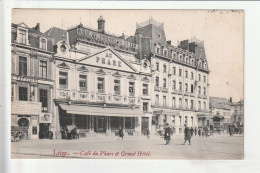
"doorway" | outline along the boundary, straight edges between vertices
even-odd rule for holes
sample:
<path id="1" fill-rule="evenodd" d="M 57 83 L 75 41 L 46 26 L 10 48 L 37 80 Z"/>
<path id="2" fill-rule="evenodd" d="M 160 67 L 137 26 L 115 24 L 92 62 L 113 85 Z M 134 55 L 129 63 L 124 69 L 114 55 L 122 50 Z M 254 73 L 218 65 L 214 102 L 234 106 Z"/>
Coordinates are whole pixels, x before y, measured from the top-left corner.
<path id="1" fill-rule="evenodd" d="M 94 127 L 96 133 L 97 132 L 101 132 L 102 133 L 106 131 L 105 126 L 105 117 L 101 116 L 96 116 L 95 119 L 95 129 Z"/>
<path id="2" fill-rule="evenodd" d="M 50 124 L 48 123 L 40 123 L 39 128 L 40 128 L 39 131 L 39 138 L 42 139 L 47 139 L 48 137 L 49 132 L 50 130 L 49 131 Z"/>
<path id="3" fill-rule="evenodd" d="M 141 130 L 143 135 L 146 131 L 145 131 L 148 127 L 149 122 L 149 118 L 147 117 L 142 117 L 142 123 Z"/>

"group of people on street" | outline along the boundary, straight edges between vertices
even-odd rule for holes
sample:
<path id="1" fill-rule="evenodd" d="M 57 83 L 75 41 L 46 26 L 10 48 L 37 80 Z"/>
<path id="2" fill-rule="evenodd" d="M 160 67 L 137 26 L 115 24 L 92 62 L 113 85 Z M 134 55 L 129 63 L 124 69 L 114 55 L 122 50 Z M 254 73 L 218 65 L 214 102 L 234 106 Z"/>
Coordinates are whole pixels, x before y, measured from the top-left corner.
<path id="1" fill-rule="evenodd" d="M 196 126 L 195 128 L 191 127 L 192 128 L 187 127 L 187 123 L 186 125 L 185 123 L 184 128 L 185 126 L 184 131 L 184 141 L 183 145 L 185 145 L 188 140 L 190 146 L 191 144 L 191 138 L 194 134 L 196 136 L 198 133 L 198 136 L 206 136 L 206 138 L 209 137 L 209 128 L 207 126 L 203 128 L 198 128 L 198 130 Z M 164 137 L 164 140 L 166 140 L 166 144 L 167 146 L 170 142 L 171 138 L 171 129 L 168 123 L 166 125 Z"/>

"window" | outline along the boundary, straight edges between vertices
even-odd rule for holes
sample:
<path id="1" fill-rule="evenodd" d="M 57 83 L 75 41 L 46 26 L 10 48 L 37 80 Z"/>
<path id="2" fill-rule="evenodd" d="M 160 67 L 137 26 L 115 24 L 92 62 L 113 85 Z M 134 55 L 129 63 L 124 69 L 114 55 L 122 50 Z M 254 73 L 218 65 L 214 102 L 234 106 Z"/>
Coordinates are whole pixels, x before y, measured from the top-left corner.
<path id="1" fill-rule="evenodd" d="M 42 103 L 42 107 L 41 111 L 44 112 L 48 112 L 48 94 L 47 90 L 40 89 L 40 102 Z"/>
<path id="2" fill-rule="evenodd" d="M 185 123 L 186 125 L 188 121 L 188 117 L 186 116 L 185 116 Z"/>
<path id="3" fill-rule="evenodd" d="M 175 60 L 176 58 L 176 53 L 175 52 L 171 55 L 174 55 L 172 56 Z"/>
<path id="4" fill-rule="evenodd" d="M 201 81 L 201 75 L 200 74 L 198 75 L 199 79 L 197 80 Z"/>
<path id="5" fill-rule="evenodd" d="M 41 78 L 47 78 L 47 61 L 40 61 L 40 65 L 39 76 Z"/>
<path id="6" fill-rule="evenodd" d="M 172 124 L 175 124 L 175 116 L 172 116 Z"/>
<path id="7" fill-rule="evenodd" d="M 194 60 L 192 59 L 191 61 L 191 65 L 194 65 Z"/>
<path id="8" fill-rule="evenodd" d="M 159 54 L 160 52 L 160 48 L 158 46 L 156 49 L 156 53 Z"/>
<path id="9" fill-rule="evenodd" d="M 26 101 L 28 101 L 28 88 L 26 87 L 19 87 L 19 100 Z"/>
<path id="10" fill-rule="evenodd" d="M 176 106 L 176 98 L 174 97 L 172 97 L 172 107 L 175 108 Z"/>
<path id="11" fill-rule="evenodd" d="M 198 109 L 201 110 L 201 101 L 198 101 Z"/>
<path id="12" fill-rule="evenodd" d="M 166 68 L 167 70 L 166 65 L 167 64 L 164 64 L 163 67 L 163 72 L 166 73 Z"/>
<path id="13" fill-rule="evenodd" d="M 191 123 L 193 127 L 194 122 L 193 117 L 191 117 Z"/>
<path id="14" fill-rule="evenodd" d="M 143 84 L 143 95 L 148 95 L 148 84 Z"/>
<path id="15" fill-rule="evenodd" d="M 203 90 L 203 94 L 206 95 L 206 87 L 204 87 Z"/>
<path id="16" fill-rule="evenodd" d="M 67 89 L 68 87 L 68 72 L 61 72 L 60 70 L 59 75 L 59 84 L 60 88 Z"/>
<path id="17" fill-rule="evenodd" d="M 148 103 L 147 102 L 143 102 L 143 111 L 148 111 Z"/>
<path id="18" fill-rule="evenodd" d="M 159 106 L 159 95 L 156 95 L 155 104 L 157 106 Z"/>
<path id="19" fill-rule="evenodd" d="M 188 71 L 185 71 L 185 77 L 188 78 Z"/>
<path id="20" fill-rule="evenodd" d="M 19 57 L 19 75 L 23 76 L 27 76 L 27 58 L 25 57 Z"/>
<path id="21" fill-rule="evenodd" d="M 188 109 L 188 99 L 185 99 L 185 108 Z"/>
<path id="22" fill-rule="evenodd" d="M 173 75 L 176 75 L 176 67 L 173 67 Z"/>
<path id="23" fill-rule="evenodd" d="M 193 106 L 193 100 L 191 100 L 191 110 L 195 109 L 193 108 L 194 104 Z"/>
<path id="24" fill-rule="evenodd" d="M 41 38 L 40 41 L 40 48 L 46 50 L 47 48 L 47 42 L 45 38 Z"/>
<path id="25" fill-rule="evenodd" d="M 182 69 L 179 69 L 179 75 L 181 78 L 182 74 Z"/>
<path id="26" fill-rule="evenodd" d="M 159 77 L 156 77 L 156 86 L 159 87 Z"/>
<path id="27" fill-rule="evenodd" d="M 76 128 L 83 129 L 89 129 L 89 116 L 79 115 L 75 115 L 74 121 L 76 126 L 78 127 Z"/>
<path id="28" fill-rule="evenodd" d="M 203 67 L 202 66 L 200 61 L 199 64 L 199 68 Z"/>
<path id="29" fill-rule="evenodd" d="M 179 98 L 179 108 L 182 108 L 182 98 Z"/>
<path id="30" fill-rule="evenodd" d="M 188 85 L 189 84 L 185 83 L 185 91 L 188 92 Z"/>
<path id="31" fill-rule="evenodd" d="M 193 84 L 191 84 L 191 93 L 195 92 L 194 91 Z"/>
<path id="32" fill-rule="evenodd" d="M 205 84 L 206 82 L 206 76 L 203 76 L 203 80 Z"/>
<path id="33" fill-rule="evenodd" d="M 182 91 L 182 82 L 179 82 L 179 90 Z"/>
<path id="34" fill-rule="evenodd" d="M 135 94 L 135 82 L 129 82 L 129 94 L 130 96 L 134 96 Z"/>
<path id="35" fill-rule="evenodd" d="M 159 62 L 156 62 L 156 70 L 159 71 Z"/>
<path id="36" fill-rule="evenodd" d="M 194 74 L 195 73 L 191 72 L 191 77 L 192 81 L 194 78 Z"/>
<path id="37" fill-rule="evenodd" d="M 20 38 L 19 43 L 23 44 L 26 44 L 26 30 L 19 29 L 19 40 Z"/>
<path id="38" fill-rule="evenodd" d="M 183 56 L 181 55 L 179 55 L 179 61 L 182 61 L 183 60 Z"/>
<path id="39" fill-rule="evenodd" d="M 165 89 L 166 85 L 166 79 L 164 77 L 163 82 L 163 86 Z"/>
<path id="40" fill-rule="evenodd" d="M 182 124 L 182 118 L 183 117 L 179 116 L 179 126 L 183 125 Z"/>
<path id="41" fill-rule="evenodd" d="M 87 91 L 87 76 L 85 75 L 79 75 L 79 83 L 80 91 Z"/>
<path id="42" fill-rule="evenodd" d="M 120 94 L 120 80 L 115 79 L 114 82 L 114 90 L 115 94 Z"/>
<path id="43" fill-rule="evenodd" d="M 102 78 L 98 77 L 98 81 L 97 86 L 99 94 L 100 93 L 104 93 L 104 78 Z"/>
<path id="44" fill-rule="evenodd" d="M 205 112 L 206 109 L 206 102 L 203 102 L 203 108 Z"/>
<path id="45" fill-rule="evenodd" d="M 201 94 L 201 86 L 198 86 L 198 93 Z"/>
<path id="46" fill-rule="evenodd" d="M 177 89 L 176 88 L 176 82 L 177 81 L 173 80 L 172 87 L 173 90 Z"/>
<path id="47" fill-rule="evenodd" d="M 125 117 L 125 129 L 134 129 L 134 128 L 135 122 L 134 124 L 135 120 L 134 122 L 135 118 L 133 117 Z"/>
<path id="48" fill-rule="evenodd" d="M 167 50 L 164 50 L 164 56 L 167 56 Z"/>
<path id="49" fill-rule="evenodd" d="M 163 106 L 166 107 L 166 96 L 163 96 Z"/>

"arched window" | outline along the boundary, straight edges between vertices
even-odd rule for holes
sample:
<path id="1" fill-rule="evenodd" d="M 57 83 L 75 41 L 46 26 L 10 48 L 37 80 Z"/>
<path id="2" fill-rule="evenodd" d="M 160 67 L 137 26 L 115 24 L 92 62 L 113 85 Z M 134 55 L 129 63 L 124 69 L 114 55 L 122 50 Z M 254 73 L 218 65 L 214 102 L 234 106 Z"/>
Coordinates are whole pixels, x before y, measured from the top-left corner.
<path id="1" fill-rule="evenodd" d="M 194 61 L 195 60 L 191 59 L 191 65 L 194 65 Z"/>
<path id="2" fill-rule="evenodd" d="M 167 49 L 165 49 L 163 50 L 163 54 L 165 57 L 169 54 L 168 53 Z"/>
<path id="3" fill-rule="evenodd" d="M 160 54 L 160 46 L 158 45 L 156 46 L 155 47 L 155 52 L 156 54 Z"/>
<path id="4" fill-rule="evenodd" d="M 207 63 L 204 63 L 204 68 L 207 69 Z"/>
<path id="5" fill-rule="evenodd" d="M 176 52 L 173 52 L 172 54 L 172 58 L 176 60 L 177 55 Z"/>
<path id="6" fill-rule="evenodd" d="M 179 57 L 179 61 L 183 61 L 183 55 L 180 54 Z"/>
<path id="7" fill-rule="evenodd" d="M 189 63 L 189 59 L 186 55 L 186 63 Z"/>

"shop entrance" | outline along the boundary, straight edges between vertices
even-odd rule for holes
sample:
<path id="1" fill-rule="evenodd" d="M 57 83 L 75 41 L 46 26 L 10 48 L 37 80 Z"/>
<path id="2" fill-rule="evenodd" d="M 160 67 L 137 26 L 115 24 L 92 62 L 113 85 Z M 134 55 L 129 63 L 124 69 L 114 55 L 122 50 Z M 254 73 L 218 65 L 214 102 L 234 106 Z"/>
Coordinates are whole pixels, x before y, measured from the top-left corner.
<path id="1" fill-rule="evenodd" d="M 18 120 L 18 124 L 19 128 L 18 126 L 18 131 L 20 131 L 24 134 L 26 139 L 28 138 L 28 136 L 29 124 L 30 124 L 28 119 L 26 118 L 21 118 Z"/>
<path id="2" fill-rule="evenodd" d="M 47 139 L 49 134 L 50 129 L 49 131 L 50 124 L 48 123 L 40 123 L 39 128 L 40 128 L 39 131 L 39 138 L 42 139 Z"/>
<path id="3" fill-rule="evenodd" d="M 149 118 L 147 117 L 142 117 L 142 123 L 141 130 L 143 135 L 146 131 L 146 130 L 148 127 Z"/>
<path id="4" fill-rule="evenodd" d="M 101 116 L 97 116 L 96 118 L 95 116 L 95 128 L 94 126 L 95 132 L 101 132 L 101 133 L 105 132 L 105 117 Z"/>

